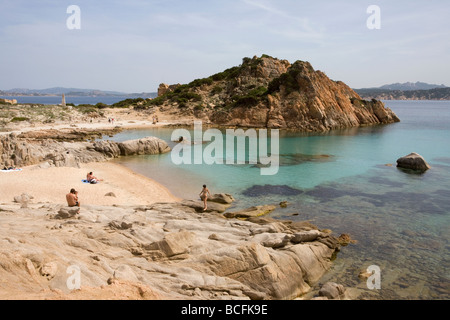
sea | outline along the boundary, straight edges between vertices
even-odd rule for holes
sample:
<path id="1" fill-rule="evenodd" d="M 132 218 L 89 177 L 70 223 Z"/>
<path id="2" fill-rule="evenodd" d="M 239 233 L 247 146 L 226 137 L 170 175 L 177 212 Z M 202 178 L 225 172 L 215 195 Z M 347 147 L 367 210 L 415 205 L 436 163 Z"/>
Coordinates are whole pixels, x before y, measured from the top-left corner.
<path id="1" fill-rule="evenodd" d="M 132 97 L 128 96 L 65 96 L 66 103 L 72 103 L 75 105 L 86 104 L 90 104 L 94 105 L 98 103 L 103 103 L 109 105 L 131 98 L 136 98 L 141 97 L 137 95 Z M 49 105 L 56 105 L 61 104 L 62 100 L 62 96 L 0 96 L 0 99 L 7 99 L 11 100 L 13 99 L 17 100 L 19 104 L 28 104 L 26 103 Z M 142 98 L 151 98 L 146 96 L 142 96 Z"/>
<path id="2" fill-rule="evenodd" d="M 212 193 L 231 193 L 236 200 L 230 210 L 236 210 L 258 205 L 288 203 L 286 208 L 279 207 L 268 216 L 279 220 L 309 221 L 321 229 L 330 229 L 334 235 L 348 234 L 354 242 L 340 249 L 329 272 L 317 283 L 316 288 L 329 281 L 341 284 L 364 299 L 405 300 L 449 300 L 450 294 L 450 101 L 384 101 L 401 119 L 400 123 L 338 130 L 325 133 L 311 133 L 279 132 L 279 169 L 276 175 L 263 175 L 259 164 L 176 164 L 172 152 L 162 155 L 125 157 L 113 160 L 164 185 L 176 196 L 187 199 L 197 199 L 204 183 Z M 154 128 L 142 130 L 129 130 L 104 139 L 119 141 L 155 136 L 165 140 L 171 148 L 177 147 L 178 128 Z M 426 159 L 432 168 L 421 175 L 396 168 L 396 160 L 415 151 Z M 66 97 L 66 103 L 82 104 L 113 103 L 126 99 L 126 97 Z M 24 103 L 60 104 L 61 97 L 4 97 Z M 379 271 L 368 279 L 359 277 L 361 273 L 372 271 L 374 267 Z M 224 163 L 230 156 L 229 149 L 224 148 Z M 247 143 L 241 152 L 250 154 Z M 230 151 L 237 157 L 237 146 Z M 201 144 L 203 151 L 211 142 Z M 187 129 L 194 138 L 192 127 Z M 226 139 L 223 133 L 223 143 L 226 148 Z M 268 148 L 271 143 L 269 131 Z"/>
<path id="3" fill-rule="evenodd" d="M 204 183 L 212 193 L 230 193 L 236 200 L 230 211 L 257 205 L 288 203 L 286 208 L 279 207 L 268 216 L 276 219 L 296 221 L 309 221 L 321 229 L 330 229 L 334 235 L 347 234 L 355 241 L 340 249 L 330 270 L 316 286 L 331 281 L 341 284 L 359 294 L 359 298 L 391 300 L 446 300 L 450 298 L 450 120 L 450 101 L 384 101 L 402 120 L 398 123 L 311 134 L 279 131 L 279 172 L 274 175 L 261 175 L 261 166 L 257 164 L 176 164 L 172 153 L 153 156 L 137 156 L 120 158 L 115 161 L 166 186 L 174 195 L 188 199 L 197 199 Z M 107 139 L 118 141 L 154 136 L 162 138 L 174 149 L 178 135 L 175 128 L 155 128 L 153 129 L 125 131 Z M 432 168 L 424 173 L 407 172 L 396 167 L 396 160 L 415 151 L 426 159 Z M 358 275 L 369 272 L 372 276 L 367 279 Z M 202 148 L 208 148 L 208 143 L 203 143 Z M 379 272 L 372 273 L 374 266 Z M 246 143 L 246 151 L 250 154 Z"/>

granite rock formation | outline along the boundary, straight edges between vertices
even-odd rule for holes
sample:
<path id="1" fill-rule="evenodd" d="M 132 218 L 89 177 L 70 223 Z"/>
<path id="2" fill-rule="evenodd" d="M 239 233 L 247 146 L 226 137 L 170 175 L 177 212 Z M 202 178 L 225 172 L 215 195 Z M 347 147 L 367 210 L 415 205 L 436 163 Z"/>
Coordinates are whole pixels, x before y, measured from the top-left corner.
<path id="1" fill-rule="evenodd" d="M 416 153 L 412 153 L 408 155 L 403 157 L 402 157 L 397 160 L 397 167 L 405 169 L 408 169 L 420 172 L 424 172 L 431 168 L 424 158 L 420 155 Z"/>
<path id="2" fill-rule="evenodd" d="M 181 203 L 163 203 L 140 207 L 127 206 L 119 207 L 83 206 L 80 212 L 66 212 L 67 208 L 59 205 L 37 203 L 21 209 L 18 204 L 0 205 L 0 211 L 2 216 L 0 250 L 0 299 L 105 299 L 204 299 L 223 300 L 274 299 L 292 299 L 309 292 L 331 266 L 333 257 L 340 247 L 335 237 L 308 223 L 279 221 L 264 217 L 254 218 L 245 221 L 238 219 L 227 219 L 217 212 L 200 213 Z M 75 275 L 76 269 L 81 279 L 81 286 L 77 290 L 72 286 Z M 314 233 L 314 237 L 299 239 L 295 234 Z"/>
<path id="3" fill-rule="evenodd" d="M 105 140 L 94 142 L 63 142 L 50 139 L 39 140 L 28 138 L 21 138 L 16 134 L 0 135 L 0 167 L 5 167 L 14 166 L 19 167 L 40 164 L 59 167 L 63 166 L 76 167 L 81 163 L 98 162 L 103 161 L 122 156 L 135 155 L 168 153 L 170 149 L 166 142 L 158 138 L 152 137 L 143 138 L 143 139 L 120 142 Z"/>
<path id="4" fill-rule="evenodd" d="M 204 79 L 198 79 L 188 84 L 175 87 L 150 102 L 150 106 L 158 106 L 166 112 L 183 115 L 193 116 L 212 124 L 227 126 L 292 129 L 302 131 L 321 131 L 360 126 L 398 122 L 399 118 L 379 100 L 365 101 L 354 91 L 343 82 L 330 80 L 323 72 L 314 70 L 310 63 L 299 60 L 292 64 L 285 60 L 281 60 L 264 55 L 261 57 L 245 58 L 240 66 L 229 69 Z"/>

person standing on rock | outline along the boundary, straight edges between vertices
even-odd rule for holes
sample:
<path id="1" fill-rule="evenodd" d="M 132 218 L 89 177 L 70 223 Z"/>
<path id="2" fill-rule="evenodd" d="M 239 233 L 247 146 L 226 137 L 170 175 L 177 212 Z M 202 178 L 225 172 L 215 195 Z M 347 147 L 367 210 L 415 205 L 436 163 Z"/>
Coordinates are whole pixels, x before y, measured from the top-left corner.
<path id="1" fill-rule="evenodd" d="M 80 207 L 80 203 L 78 199 L 78 191 L 72 188 L 68 194 L 66 195 L 66 199 L 69 207 L 74 207 L 76 206 Z"/>
<path id="2" fill-rule="evenodd" d="M 210 192 L 205 184 L 204 186 L 203 184 L 203 188 L 199 195 L 204 204 L 204 208 L 203 211 L 206 211 L 207 209 L 207 200 L 208 196 L 211 196 Z"/>

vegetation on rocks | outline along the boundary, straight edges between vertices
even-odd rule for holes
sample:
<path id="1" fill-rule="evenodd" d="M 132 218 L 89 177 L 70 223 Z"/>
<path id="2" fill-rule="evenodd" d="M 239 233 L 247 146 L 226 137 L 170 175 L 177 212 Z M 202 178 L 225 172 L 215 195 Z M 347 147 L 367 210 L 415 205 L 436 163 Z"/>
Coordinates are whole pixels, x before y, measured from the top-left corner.
<path id="1" fill-rule="evenodd" d="M 396 122 L 400 120 L 392 111 L 385 108 L 382 102 L 374 101 L 364 102 L 358 94 L 342 82 L 329 79 L 323 72 L 314 70 L 310 63 L 299 60 L 293 63 L 265 55 L 260 57 L 244 58 L 241 64 L 206 78 L 195 80 L 187 84 L 168 85 L 161 83 L 157 98 L 135 105 L 136 109 L 157 108 L 161 111 L 184 116 L 193 116 L 217 125 L 248 127 L 264 127 L 293 129 L 301 131 L 323 131 L 365 125 Z"/>

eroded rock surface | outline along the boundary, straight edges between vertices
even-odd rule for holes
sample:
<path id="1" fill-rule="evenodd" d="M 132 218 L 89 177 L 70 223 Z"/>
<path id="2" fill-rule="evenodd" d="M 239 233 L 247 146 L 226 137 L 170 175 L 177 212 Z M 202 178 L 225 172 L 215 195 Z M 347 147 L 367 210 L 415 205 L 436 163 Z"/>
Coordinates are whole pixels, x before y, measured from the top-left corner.
<path id="1" fill-rule="evenodd" d="M 291 299 L 308 292 L 311 288 L 330 267 L 332 257 L 340 246 L 334 236 L 321 232 L 309 223 L 294 223 L 262 217 L 252 218 L 248 221 L 226 218 L 218 212 L 200 213 L 184 203 L 162 203 L 149 206 L 123 207 L 82 206 L 79 214 L 65 214 L 65 207 L 51 204 L 34 204 L 22 209 L 19 204 L 1 206 L 0 245 L 0 298 L 7 299 L 14 297 L 25 298 L 67 299 L 100 298 L 103 292 L 107 298 L 114 298 L 114 290 L 121 294 L 115 298 L 153 299 Z M 79 270 L 81 281 L 81 290 L 73 290 L 69 285 L 76 275 L 72 270 Z"/>
<path id="2" fill-rule="evenodd" d="M 159 97 L 149 105 L 159 107 L 161 111 L 184 116 L 194 116 L 208 123 L 224 126 L 291 129 L 308 132 L 323 131 L 369 125 L 386 124 L 400 121 L 393 111 L 378 100 L 364 100 L 353 90 L 341 81 L 334 81 L 328 78 L 325 73 L 314 69 L 309 62 L 299 60 L 293 63 L 264 55 L 260 57 L 244 58 L 240 66 L 234 67 L 204 79 L 198 79 L 186 85 L 178 86 L 173 90 L 169 90 L 167 85 L 161 85 L 159 92 Z"/>
<path id="3" fill-rule="evenodd" d="M 0 167 L 5 167 L 13 166 L 20 167 L 39 164 L 44 166 L 69 167 L 78 167 L 80 163 L 99 162 L 122 156 L 166 153 L 170 151 L 170 148 L 165 141 L 155 137 L 148 137 L 141 139 L 122 142 L 117 142 L 105 140 L 94 142 L 67 142 L 50 139 L 39 140 L 41 139 L 20 138 L 17 134 L 12 134 L 8 135 L 0 135 Z"/>

